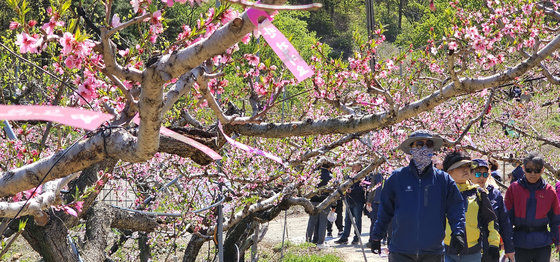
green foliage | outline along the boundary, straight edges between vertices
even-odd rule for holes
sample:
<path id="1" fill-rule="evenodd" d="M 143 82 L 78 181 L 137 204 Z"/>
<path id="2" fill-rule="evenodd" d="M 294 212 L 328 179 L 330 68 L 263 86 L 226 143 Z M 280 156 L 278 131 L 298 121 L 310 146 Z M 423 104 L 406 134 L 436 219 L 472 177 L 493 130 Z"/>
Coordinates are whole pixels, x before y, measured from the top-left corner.
<path id="1" fill-rule="evenodd" d="M 270 249 L 265 246 L 259 246 L 259 261 L 264 262 L 282 261 L 287 262 L 305 262 L 309 261 L 316 262 L 336 262 L 345 261 L 336 254 L 331 251 L 333 250 L 320 250 L 316 248 L 316 244 L 306 242 L 298 244 L 288 241 L 284 242 L 284 258 L 280 261 L 280 254 L 282 246 L 280 242 Z M 250 252 L 246 252 L 246 257 L 247 261 L 250 257 Z"/>
<path id="2" fill-rule="evenodd" d="M 545 127 L 546 125 L 549 129 L 560 130 L 560 114 L 554 114 L 554 115 L 547 119 L 546 123 L 545 121 Z"/>

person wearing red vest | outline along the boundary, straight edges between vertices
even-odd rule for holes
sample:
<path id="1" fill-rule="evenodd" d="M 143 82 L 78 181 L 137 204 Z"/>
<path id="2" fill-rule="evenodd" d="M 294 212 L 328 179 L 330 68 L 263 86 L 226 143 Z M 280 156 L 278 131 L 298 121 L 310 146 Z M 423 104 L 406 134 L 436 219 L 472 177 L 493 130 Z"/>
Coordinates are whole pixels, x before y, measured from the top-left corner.
<path id="1" fill-rule="evenodd" d="M 507 211 L 511 221 L 514 226 L 514 233 L 513 237 L 515 249 L 515 261 L 520 262 L 528 261 L 539 262 L 550 261 L 551 253 L 551 245 L 555 244 L 557 253 L 560 249 L 560 237 L 559 233 L 560 219 L 560 207 L 556 192 L 552 186 L 546 183 L 541 176 L 544 170 L 544 161 L 542 157 L 534 153 L 530 153 L 523 161 L 523 170 L 525 174 L 522 178 L 510 185 L 505 196 L 505 202 Z"/>

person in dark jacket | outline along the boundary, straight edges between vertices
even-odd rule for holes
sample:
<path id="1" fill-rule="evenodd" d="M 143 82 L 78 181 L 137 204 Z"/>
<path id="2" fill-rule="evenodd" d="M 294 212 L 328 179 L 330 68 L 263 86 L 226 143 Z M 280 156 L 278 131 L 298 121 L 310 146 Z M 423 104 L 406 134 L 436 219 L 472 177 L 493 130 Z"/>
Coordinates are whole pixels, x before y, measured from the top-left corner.
<path id="1" fill-rule="evenodd" d="M 545 182 L 541 177 L 544 171 L 544 161 L 542 157 L 534 153 L 530 153 L 523 161 L 523 169 L 525 176 L 512 184 L 507 190 L 505 197 L 506 209 L 514 227 L 513 240 L 515 248 L 515 260 L 519 262 L 531 261 L 535 262 L 550 261 L 551 253 L 551 245 L 555 244 L 557 253 L 560 249 L 560 237 L 559 233 L 560 219 L 560 209 L 559 202 L 553 187 Z"/>
<path id="2" fill-rule="evenodd" d="M 354 219 L 358 232 L 354 231 L 354 236 L 351 244 L 354 245 L 359 243 L 359 239 L 361 232 L 363 211 L 365 203 L 365 192 L 362 186 L 361 181 L 356 181 L 349 189 L 345 196 L 344 195 L 347 205 L 346 212 L 344 222 L 344 229 L 343 233 L 340 238 L 333 243 L 340 244 L 347 244 L 351 229 L 354 228 L 352 224 L 352 219 Z M 357 174 L 362 168 L 361 164 L 356 163 L 352 165 L 352 173 Z"/>
<path id="3" fill-rule="evenodd" d="M 502 182 L 502 179 L 501 174 L 499 170 L 499 166 L 497 161 L 494 159 L 489 159 L 489 161 L 488 162 L 491 173 L 491 175 L 496 181 L 501 182 Z"/>
<path id="4" fill-rule="evenodd" d="M 505 256 L 512 261 L 514 260 L 515 251 L 513 243 L 513 230 L 512 225 L 506 211 L 504 201 L 501 193 L 492 181 L 493 177 L 491 179 L 488 175 L 489 170 L 488 163 L 482 159 L 473 159 L 473 172 L 471 172 L 471 181 L 488 190 L 488 197 L 497 217 L 497 228 L 488 228 L 489 231 L 485 232 L 486 237 L 483 241 L 483 251 L 482 262 L 495 262 L 499 261 L 500 255 L 500 237 L 502 238 L 505 251 Z M 492 165 L 490 163 L 490 171 Z"/>
<path id="5" fill-rule="evenodd" d="M 333 236 L 332 231 L 333 233 L 333 224 L 335 225 L 338 231 L 338 236 L 342 236 L 344 226 L 343 225 L 343 201 L 340 199 L 336 201 L 336 206 L 335 210 L 336 216 L 337 214 L 336 219 L 334 223 L 329 221 L 328 220 L 327 229 L 327 237 L 331 237 Z"/>
<path id="6" fill-rule="evenodd" d="M 411 155 L 412 159 L 408 166 L 395 170 L 386 181 L 382 190 L 378 217 L 374 227 L 372 247 L 372 252 L 377 254 L 381 252 L 380 241 L 383 237 L 391 220 L 393 225 L 391 242 L 389 244 L 389 261 L 443 261 L 444 251 L 443 240 L 445 236 L 446 217 L 448 219 L 451 231 L 451 245 L 457 250 L 462 251 L 465 245 L 465 210 L 461 194 L 453 179 L 444 171 L 434 168 L 431 160 L 434 151 L 439 150 L 443 143 L 443 139 L 427 130 L 420 130 L 413 133 L 398 147 L 404 152 Z"/>
<path id="7" fill-rule="evenodd" d="M 520 162 L 514 162 L 515 168 L 512 172 L 511 175 L 511 179 L 510 183 L 511 185 L 514 181 L 515 182 L 524 177 L 524 172 L 522 166 Z"/>
<path id="8" fill-rule="evenodd" d="M 371 220 L 369 235 L 369 239 L 367 245 L 368 248 L 371 248 L 371 244 L 373 241 L 373 231 L 375 222 L 377 219 L 378 211 L 381 198 L 381 193 L 383 185 L 384 178 L 382 173 L 374 173 L 369 180 L 370 183 L 366 199 L 366 209 L 369 214 L 370 222 Z"/>
<path id="9" fill-rule="evenodd" d="M 310 215 L 308 222 L 306 233 L 306 241 L 309 242 L 316 243 L 319 248 L 324 247 L 324 243 L 326 234 L 327 222 L 328 222 L 327 217 L 330 210 L 327 208 L 314 215 Z M 330 170 L 334 165 L 333 163 L 327 160 L 322 163 L 319 169 L 320 171 L 320 181 L 317 186 L 318 189 L 325 187 L 332 178 L 332 175 Z M 316 206 L 320 204 L 324 200 L 328 197 L 328 193 L 323 193 L 317 196 L 314 196 L 310 199 L 313 205 Z"/>

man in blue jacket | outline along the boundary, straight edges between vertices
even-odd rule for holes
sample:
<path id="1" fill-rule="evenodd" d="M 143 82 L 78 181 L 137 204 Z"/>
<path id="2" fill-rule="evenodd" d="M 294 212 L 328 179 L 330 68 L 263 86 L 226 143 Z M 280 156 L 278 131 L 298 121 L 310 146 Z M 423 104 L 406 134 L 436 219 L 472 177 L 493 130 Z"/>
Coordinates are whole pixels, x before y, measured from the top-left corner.
<path id="1" fill-rule="evenodd" d="M 444 255 L 443 240 L 445 236 L 445 226 L 447 217 L 452 232 L 450 245 L 461 253 L 465 246 L 465 211 L 462 197 L 457 186 L 452 178 L 444 171 L 434 168 L 431 160 L 434 151 L 438 151 L 444 142 L 440 137 L 425 130 L 420 130 L 412 133 L 399 147 L 403 152 L 411 155 L 412 159 L 408 166 L 395 170 L 385 183 L 381 195 L 381 201 L 378 216 L 374 226 L 373 239 L 371 246 L 372 252 L 377 254 L 381 253 L 380 242 L 387 230 L 389 223 L 393 220 L 392 240 L 389 246 L 389 261 L 443 261 Z"/>

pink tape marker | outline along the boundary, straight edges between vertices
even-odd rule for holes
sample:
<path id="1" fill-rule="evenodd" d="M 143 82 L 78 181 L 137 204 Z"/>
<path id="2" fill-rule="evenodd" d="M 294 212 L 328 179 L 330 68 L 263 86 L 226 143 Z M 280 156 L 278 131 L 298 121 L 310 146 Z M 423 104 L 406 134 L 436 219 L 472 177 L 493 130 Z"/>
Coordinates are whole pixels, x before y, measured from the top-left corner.
<path id="1" fill-rule="evenodd" d="M 113 117 L 112 115 L 103 113 L 76 108 L 52 106 L 34 105 L 0 105 L 0 119 L 5 120 L 39 120 L 55 122 L 79 128 L 90 130 L 94 130 L 106 121 L 107 121 Z"/>
<path id="2" fill-rule="evenodd" d="M 223 158 L 216 152 L 210 148 L 203 144 L 195 140 L 188 137 L 182 135 L 162 126 L 160 129 L 160 133 L 163 135 L 171 137 L 180 141 L 197 149 L 201 151 L 207 155 L 214 160 L 219 160 Z M 133 120 L 136 124 L 140 125 L 140 120 L 138 116 L 139 115 L 135 116 Z"/>
<path id="3" fill-rule="evenodd" d="M 225 137 L 227 142 L 236 147 L 244 151 L 251 153 L 257 154 L 263 156 L 283 165 L 285 165 L 284 164 L 281 158 L 270 153 L 244 144 L 237 141 L 231 138 L 224 133 L 223 130 L 221 123 L 218 123 L 218 126 L 221 132 L 224 136 Z"/>
<path id="4" fill-rule="evenodd" d="M 307 64 L 288 40 L 271 22 L 271 18 L 265 11 L 251 8 L 246 12 L 251 22 L 257 27 L 258 31 L 264 38 L 270 46 L 296 78 L 300 82 L 313 75 L 313 71 Z M 258 18 L 265 15 L 266 19 L 260 25 L 258 22 Z"/>

